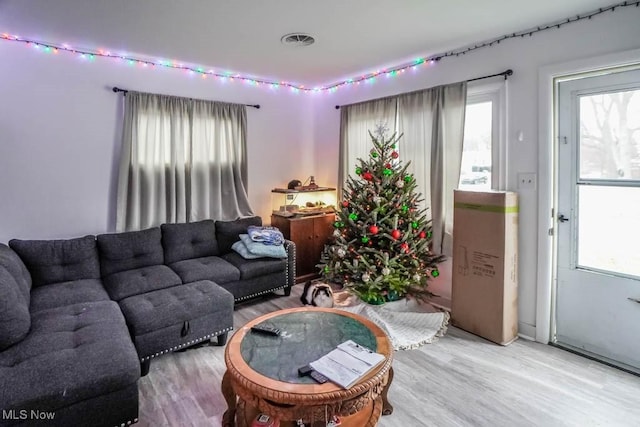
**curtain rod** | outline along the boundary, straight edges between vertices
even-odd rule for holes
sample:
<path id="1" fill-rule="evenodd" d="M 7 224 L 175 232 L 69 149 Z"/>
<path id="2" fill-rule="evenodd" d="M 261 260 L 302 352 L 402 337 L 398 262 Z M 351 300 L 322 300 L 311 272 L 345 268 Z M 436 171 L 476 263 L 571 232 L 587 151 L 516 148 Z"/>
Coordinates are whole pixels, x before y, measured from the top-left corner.
<path id="1" fill-rule="evenodd" d="M 113 87 L 112 90 L 115 93 L 122 92 L 125 96 L 128 92 L 128 90 L 119 88 L 117 87 Z M 260 109 L 260 105 L 258 104 L 243 104 L 248 107 L 252 107 L 258 109 Z"/>
<path id="2" fill-rule="evenodd" d="M 499 76 L 504 76 L 504 79 L 507 80 L 507 77 L 513 75 L 513 71 L 512 69 L 508 69 L 504 71 L 503 72 L 484 76 L 466 80 L 466 82 L 470 82 Z M 336 105 L 334 109 L 340 109 L 341 107 L 340 105 Z M 392 95 L 395 96 L 399 96 L 397 95 Z M 364 101 L 362 102 L 366 102 L 368 101 Z"/>

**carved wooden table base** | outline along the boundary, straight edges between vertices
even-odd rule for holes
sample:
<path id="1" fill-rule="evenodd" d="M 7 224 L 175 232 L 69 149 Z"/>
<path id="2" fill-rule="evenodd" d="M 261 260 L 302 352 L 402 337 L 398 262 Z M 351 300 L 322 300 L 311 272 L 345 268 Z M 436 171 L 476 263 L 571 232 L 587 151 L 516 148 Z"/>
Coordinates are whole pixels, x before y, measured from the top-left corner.
<path id="1" fill-rule="evenodd" d="M 376 325 L 361 317 L 354 314 L 331 309 L 322 309 L 316 308 L 310 310 L 327 311 L 354 318 L 361 322 L 374 333 L 378 343 L 377 351 L 385 355 L 386 359 L 360 382 L 348 389 L 344 389 L 330 382 L 323 384 L 297 384 L 279 381 L 264 376 L 252 370 L 245 362 L 240 354 L 239 347 L 243 337 L 253 325 L 283 313 L 311 309 L 303 308 L 275 312 L 254 320 L 237 332 L 230 341 L 225 352 L 225 360 L 227 368 L 222 381 L 222 392 L 229 409 L 224 413 L 222 425 L 226 427 L 250 427 L 251 422 L 256 413 L 265 413 L 281 421 L 281 426 L 294 425 L 296 420 L 302 419 L 307 423 L 320 422 L 324 423 L 334 415 L 342 417 L 342 427 L 375 426 L 381 415 L 390 415 L 393 411 L 393 406 L 388 402 L 387 393 L 393 379 L 392 358 L 392 347 L 386 335 Z"/>

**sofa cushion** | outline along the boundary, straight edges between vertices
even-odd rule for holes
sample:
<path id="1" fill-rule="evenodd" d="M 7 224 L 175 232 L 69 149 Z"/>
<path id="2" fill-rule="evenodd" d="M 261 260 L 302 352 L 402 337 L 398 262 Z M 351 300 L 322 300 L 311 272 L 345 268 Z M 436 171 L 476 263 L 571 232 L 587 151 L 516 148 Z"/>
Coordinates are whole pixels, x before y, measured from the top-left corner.
<path id="1" fill-rule="evenodd" d="M 9 271 L 4 266 L 0 266 L 0 351 L 1 351 L 23 340 L 27 335 L 31 325 L 31 320 L 29 308 L 29 304 L 25 299 L 21 292 L 19 283 Z"/>
<path id="2" fill-rule="evenodd" d="M 164 262 L 163 250 L 161 242 L 161 232 L 159 227 L 144 230 L 119 233 L 103 234 L 97 236 L 97 242 L 100 255 L 100 264 L 101 272 L 103 277 L 116 273 L 128 270 L 132 270 L 155 265 L 162 265 Z"/>
<path id="3" fill-rule="evenodd" d="M 89 235 L 84 237 L 65 240 L 22 240 L 14 239 L 9 242 L 9 246 L 20 256 L 30 273 L 34 287 L 49 284 L 84 279 L 100 279 L 100 268 L 95 238 Z"/>
<path id="4" fill-rule="evenodd" d="M 177 273 L 185 284 L 202 280 L 210 280 L 216 283 L 220 284 L 241 279 L 241 275 L 239 270 L 231 264 L 219 257 L 215 256 L 180 261 L 170 265 L 171 269 Z"/>
<path id="5" fill-rule="evenodd" d="M 32 280 L 29 272 L 17 253 L 7 246 L 7 245 L 0 243 L 0 266 L 6 268 L 16 281 L 20 292 L 29 306 L 31 288 L 32 286 Z"/>
<path id="6" fill-rule="evenodd" d="M 239 234 L 247 234 L 247 228 L 251 225 L 258 226 L 262 226 L 262 219 L 258 216 L 251 217 L 247 217 L 229 221 L 216 221 L 215 223 L 216 235 L 220 254 L 230 253 L 233 243 L 239 240 Z"/>
<path id="7" fill-rule="evenodd" d="M 129 325 L 130 330 L 135 340 L 135 336 L 141 335 L 196 318 L 209 315 L 221 310 L 229 313 L 229 317 L 232 318 L 233 296 L 227 291 L 210 281 L 205 280 L 130 297 L 120 301 L 120 307 Z"/>
<path id="8" fill-rule="evenodd" d="M 261 276 L 285 271 L 286 267 L 287 259 L 267 258 L 263 258 L 248 260 L 244 258 L 236 252 L 231 252 L 231 253 L 223 255 L 222 258 L 237 268 L 240 272 L 240 279 L 242 280 L 255 278 Z"/>
<path id="9" fill-rule="evenodd" d="M 139 362 L 122 314 L 115 302 L 103 301 L 67 306 L 33 313 L 31 332 L 23 341 L 0 353 L 0 376 L 3 385 L 0 390 L 0 408 L 33 408 L 50 411 L 121 389 L 136 383 L 140 374 Z"/>
<path id="10" fill-rule="evenodd" d="M 102 282 L 98 279 L 87 279 L 59 283 L 41 286 L 33 289 L 31 296 L 31 304 L 30 309 L 32 312 L 42 310 L 67 306 L 79 303 L 103 301 L 109 301 L 109 296 L 103 287 Z"/>
<path id="11" fill-rule="evenodd" d="M 214 220 L 205 220 L 196 222 L 177 224 L 165 224 L 161 225 L 162 239 L 162 243 L 164 250 L 164 258 L 166 265 L 187 259 L 218 255 L 218 247 L 216 239 L 215 224 Z"/>
<path id="12" fill-rule="evenodd" d="M 168 267 L 164 265 L 155 265 L 111 274 L 103 279 L 104 286 L 112 300 L 119 301 L 124 298 L 181 284 L 182 280 L 177 274 Z"/>

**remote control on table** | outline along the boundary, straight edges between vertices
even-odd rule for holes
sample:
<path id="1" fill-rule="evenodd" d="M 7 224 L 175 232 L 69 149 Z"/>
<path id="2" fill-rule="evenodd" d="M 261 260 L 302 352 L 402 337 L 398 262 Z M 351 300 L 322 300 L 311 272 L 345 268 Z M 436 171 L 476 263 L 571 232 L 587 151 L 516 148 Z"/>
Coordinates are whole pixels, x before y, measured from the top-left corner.
<path id="1" fill-rule="evenodd" d="M 313 368 L 309 365 L 305 365 L 305 366 L 298 369 L 298 375 L 301 376 L 307 376 L 311 374 L 312 371 L 313 373 Z"/>
<path id="2" fill-rule="evenodd" d="M 254 332 L 276 336 L 280 336 L 280 329 L 276 328 L 266 325 L 256 325 L 250 328 Z"/>
<path id="3" fill-rule="evenodd" d="M 327 382 L 328 380 L 329 379 L 325 376 L 314 370 L 315 371 L 311 371 L 310 375 L 314 380 L 320 384 L 323 384 Z"/>

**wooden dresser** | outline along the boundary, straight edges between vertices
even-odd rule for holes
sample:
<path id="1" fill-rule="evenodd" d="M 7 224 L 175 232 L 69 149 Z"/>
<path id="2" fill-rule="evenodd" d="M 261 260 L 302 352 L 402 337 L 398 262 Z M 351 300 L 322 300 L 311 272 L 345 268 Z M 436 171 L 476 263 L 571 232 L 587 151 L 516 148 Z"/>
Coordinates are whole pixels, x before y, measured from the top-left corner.
<path id="1" fill-rule="evenodd" d="M 335 217 L 335 213 L 327 213 L 318 215 L 295 217 L 285 217 L 277 215 L 271 215 L 271 225 L 280 229 L 286 239 L 293 241 L 296 245 L 296 283 L 298 283 L 318 277 L 319 270 L 316 266 L 319 262 L 322 251 L 330 236 L 333 230 L 333 224 Z"/>

